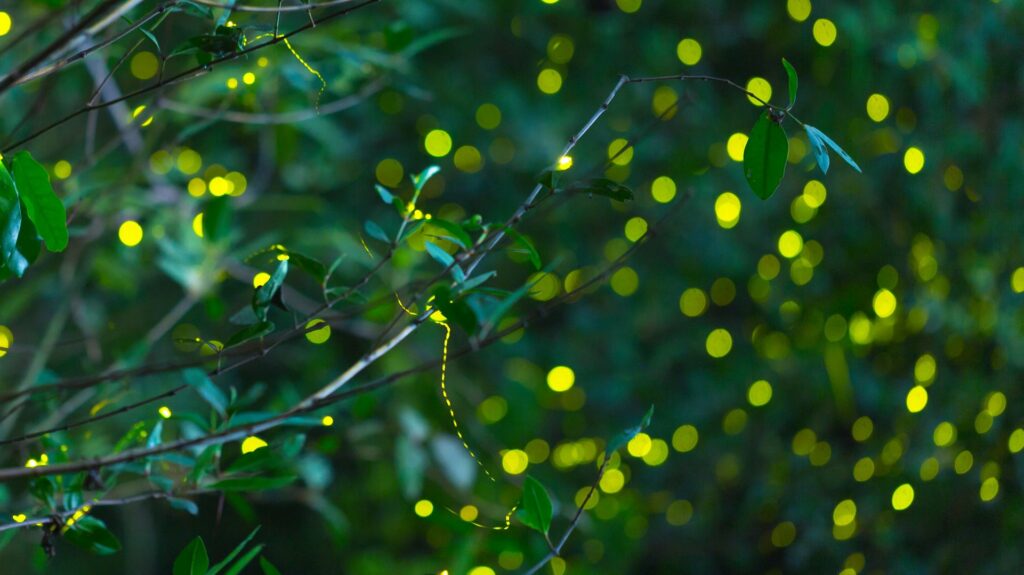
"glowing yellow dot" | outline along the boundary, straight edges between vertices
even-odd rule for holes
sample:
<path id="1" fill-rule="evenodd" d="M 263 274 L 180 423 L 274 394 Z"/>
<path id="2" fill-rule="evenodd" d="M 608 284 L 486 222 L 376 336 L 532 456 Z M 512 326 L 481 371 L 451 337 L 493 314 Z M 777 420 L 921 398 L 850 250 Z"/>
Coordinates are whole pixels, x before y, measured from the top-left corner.
<path id="1" fill-rule="evenodd" d="M 424 518 L 429 516 L 433 513 L 434 507 L 433 503 L 431 501 L 424 499 L 420 499 L 414 506 L 414 511 L 417 516 Z"/>
<path id="2" fill-rule="evenodd" d="M 728 138 L 726 146 L 728 155 L 734 162 L 743 162 L 745 148 L 748 141 L 748 135 L 741 133 L 734 133 Z"/>
<path id="3" fill-rule="evenodd" d="M 558 2 L 560 0 L 542 0 L 543 3 L 548 4 L 554 4 Z"/>
<path id="4" fill-rule="evenodd" d="M 202 161 L 201 157 L 196 151 L 186 148 L 181 151 L 178 156 L 176 162 L 178 170 L 187 175 L 195 174 L 202 167 Z"/>
<path id="5" fill-rule="evenodd" d="M 907 509 L 913 503 L 914 497 L 914 489 L 910 484 L 904 483 L 895 489 L 892 495 L 891 502 L 892 506 L 895 510 L 900 511 Z"/>
<path id="6" fill-rule="evenodd" d="M 631 241 L 635 242 L 645 235 L 647 233 L 648 225 L 645 219 L 641 217 L 634 217 L 627 221 L 624 230 L 625 236 Z"/>
<path id="7" fill-rule="evenodd" d="M 118 230 L 118 236 L 120 241 L 126 246 L 133 247 L 139 244 L 143 237 L 143 230 L 140 224 L 133 220 L 125 220 L 120 226 Z"/>
<path id="8" fill-rule="evenodd" d="M 193 218 L 192 223 L 192 229 L 196 236 L 203 238 L 203 214 L 204 213 L 200 212 Z"/>
<path id="9" fill-rule="evenodd" d="M 25 514 L 16 514 L 11 516 L 15 522 L 20 523 L 26 521 L 27 517 Z M 2 17 L 0 17 L 0 24 L 2 24 Z M 7 15 L 4 13 L 0 13 L 0 14 Z"/>
<path id="10" fill-rule="evenodd" d="M 469 571 L 468 575 L 495 575 L 495 571 L 491 568 L 487 566 L 477 566 Z M 552 570 L 554 573 L 554 562 L 552 562 Z"/>
<path id="11" fill-rule="evenodd" d="M 614 165 L 624 166 L 629 164 L 633 157 L 634 149 L 625 138 L 617 138 L 611 142 L 608 147 L 608 158 Z"/>
<path id="12" fill-rule="evenodd" d="M 707 306 L 707 297 L 704 291 L 698 288 L 688 288 L 681 296 L 679 302 L 680 309 L 683 314 L 689 317 L 696 317 L 702 314 L 705 310 Z"/>
<path id="13" fill-rule="evenodd" d="M 860 458 L 854 466 L 853 473 L 854 479 L 859 482 L 865 482 L 871 479 L 874 473 L 875 467 L 874 461 L 869 457 Z"/>
<path id="14" fill-rule="evenodd" d="M 757 407 L 766 405 L 771 400 L 773 392 L 772 387 L 766 380 L 757 380 L 749 387 L 747 396 L 749 403 L 753 406 Z"/>
<path id="15" fill-rule="evenodd" d="M 797 232 L 793 230 L 787 230 L 780 235 L 778 242 L 778 250 L 781 255 L 790 259 L 797 257 L 803 249 L 804 242 L 802 236 Z"/>
<path id="16" fill-rule="evenodd" d="M 267 57 L 261 56 L 257 61 L 257 65 L 261 68 L 266 68 L 269 64 L 269 60 Z"/>
<path id="17" fill-rule="evenodd" d="M 997 478 L 993 477 L 990 477 L 984 480 L 980 488 L 979 494 L 981 501 L 990 501 L 997 496 L 999 489 L 999 482 Z"/>
<path id="18" fill-rule="evenodd" d="M 141 115 L 142 119 L 140 125 L 142 127 L 148 127 L 152 123 L 153 119 L 153 115 L 143 115 L 147 108 L 147 105 L 140 105 L 133 110 L 132 115 L 132 119 L 138 119 Z M 169 153 L 167 158 L 170 159 Z M 168 165 L 167 172 L 170 168 Z"/>
<path id="19" fill-rule="evenodd" d="M 895 311 L 897 307 L 897 300 L 894 294 L 887 289 L 884 288 L 877 291 L 873 297 L 872 306 L 874 311 L 878 317 L 883 318 L 890 317 Z"/>
<path id="20" fill-rule="evenodd" d="M 747 95 L 749 101 L 756 106 L 762 106 L 764 102 L 769 102 L 772 95 L 772 88 L 770 84 L 766 79 L 759 77 L 752 77 L 746 85 L 746 91 L 753 95 Z"/>
<path id="21" fill-rule="evenodd" d="M 933 435 L 933 440 L 936 445 L 940 447 L 944 447 L 953 443 L 956 439 L 956 428 L 950 423 L 945 421 L 938 424 L 934 430 Z"/>
<path id="22" fill-rule="evenodd" d="M 804 187 L 802 196 L 805 202 L 809 207 L 817 209 L 825 202 L 827 195 L 827 191 L 824 185 L 819 180 L 809 180 Z"/>
<path id="23" fill-rule="evenodd" d="M 556 70 L 550 68 L 546 68 L 541 70 L 537 77 L 537 86 L 544 94 L 555 94 L 561 89 L 562 83 L 562 75 Z"/>
<path id="24" fill-rule="evenodd" d="M 10 329 L 0 324 L 0 358 L 6 355 L 8 350 L 13 344 L 13 335 Z"/>
<path id="25" fill-rule="evenodd" d="M 331 333 L 331 328 L 329 324 L 322 319 L 316 318 L 318 319 L 313 319 L 306 323 L 306 329 L 312 331 L 306 331 L 305 336 L 308 341 L 315 344 L 322 344 L 329 340 Z M 315 327 L 319 325 L 323 327 Z"/>
<path id="26" fill-rule="evenodd" d="M 130 62 L 130 68 L 132 75 L 139 79 L 144 80 L 150 79 L 157 74 L 158 66 L 158 62 L 157 57 L 152 53 L 145 50 L 134 55 Z"/>
<path id="27" fill-rule="evenodd" d="M 1008 448 L 1011 453 L 1018 453 L 1024 449 L 1024 429 L 1016 428 L 1010 435 L 1008 439 Z"/>
<path id="28" fill-rule="evenodd" d="M 12 21 L 10 15 L 4 11 L 0 11 L 0 37 L 8 34 L 12 26 Z"/>
<path id="29" fill-rule="evenodd" d="M 787 0 L 787 11 L 792 19 L 798 22 L 803 22 L 808 18 L 811 12 L 811 4 L 810 0 Z"/>
<path id="30" fill-rule="evenodd" d="M 479 106 L 476 111 L 475 118 L 478 125 L 482 128 L 488 130 L 492 130 L 496 128 L 501 124 L 502 116 L 500 109 L 495 105 L 491 103 L 484 103 Z"/>
<path id="31" fill-rule="evenodd" d="M 838 503 L 835 507 L 833 513 L 833 521 L 836 526 L 843 526 L 849 525 L 856 519 L 857 508 L 855 502 L 849 498 Z"/>
<path id="32" fill-rule="evenodd" d="M 169 419 L 172 415 L 172 411 L 169 407 L 165 406 L 161 406 L 158 410 L 160 416 L 165 419 Z"/>
<path id="33" fill-rule="evenodd" d="M 625 266 L 615 271 L 610 280 L 610 285 L 613 291 L 618 295 L 622 297 L 627 297 L 635 293 L 639 286 L 639 277 L 635 270 L 627 266 Z"/>
<path id="34" fill-rule="evenodd" d="M 242 80 L 246 85 L 251 85 L 255 83 L 256 79 L 255 73 L 248 72 L 243 75 Z"/>
<path id="35" fill-rule="evenodd" d="M 792 544 L 796 536 L 796 525 L 789 521 L 778 524 L 772 531 L 771 536 L 771 541 L 774 546 L 779 548 L 783 548 Z"/>
<path id="36" fill-rule="evenodd" d="M 652 99 L 652 111 L 655 116 L 666 121 L 673 118 L 677 112 L 678 94 L 671 86 L 660 86 L 654 92 Z"/>
<path id="37" fill-rule="evenodd" d="M 677 526 L 684 525 L 689 522 L 693 514 L 693 506 L 688 500 L 676 500 L 670 504 L 666 510 L 666 520 L 670 525 Z"/>
<path id="38" fill-rule="evenodd" d="M 574 43 L 570 37 L 560 34 L 555 34 L 549 40 L 547 47 L 548 58 L 553 62 L 561 64 L 568 63 L 572 58 L 575 51 L 575 47 Z"/>
<path id="39" fill-rule="evenodd" d="M 478 509 L 473 505 L 465 505 L 460 509 L 459 514 L 460 518 L 465 521 L 469 522 L 474 521 L 478 517 L 479 513 Z"/>
<path id="40" fill-rule="evenodd" d="M 253 276 L 252 283 L 254 288 L 258 288 L 267 283 L 270 279 L 270 274 L 265 272 L 258 272 Z"/>
<path id="41" fill-rule="evenodd" d="M 457 169 L 467 173 L 475 173 L 480 171 L 483 166 L 483 158 L 479 150 L 475 146 L 466 145 L 458 148 L 453 157 L 453 161 Z"/>
<path id="42" fill-rule="evenodd" d="M 677 44 L 677 56 L 682 63 L 689 66 L 695 65 L 700 61 L 702 54 L 702 48 L 699 42 L 691 38 L 685 38 Z"/>
<path id="43" fill-rule="evenodd" d="M 651 194 L 654 200 L 660 203 L 668 203 L 676 196 L 676 184 L 670 177 L 664 176 L 660 176 L 653 181 L 651 188 Z"/>
<path id="44" fill-rule="evenodd" d="M 64 160 L 59 160 L 61 161 L 56 162 L 53 168 L 53 172 L 55 176 L 59 179 L 66 179 L 70 176 L 72 171 L 72 167 L 70 163 Z"/>
<path id="45" fill-rule="evenodd" d="M 908 173 L 913 174 L 919 173 L 923 168 L 925 164 L 925 157 L 923 151 L 916 147 L 909 147 L 904 154 L 904 166 Z"/>
<path id="46" fill-rule="evenodd" d="M 724 229 L 730 229 L 736 226 L 740 218 L 742 207 L 742 203 L 738 196 L 732 192 L 726 191 L 719 195 L 716 199 L 714 208 L 717 222 Z"/>
<path id="47" fill-rule="evenodd" d="M 627 444 L 627 450 L 631 456 L 639 458 L 644 457 L 650 451 L 652 444 L 652 438 L 647 434 L 642 432 L 635 435 Z"/>
<path id="48" fill-rule="evenodd" d="M 1024 293 L 1024 267 L 1018 267 L 1013 271 L 1011 278 L 1011 286 L 1012 290 L 1016 293 Z"/>
<path id="49" fill-rule="evenodd" d="M 324 415 L 321 420 L 321 425 L 325 427 L 329 427 L 333 426 L 335 421 L 333 417 L 329 415 Z"/>
<path id="50" fill-rule="evenodd" d="M 506 473 L 513 475 L 519 475 L 526 471 L 529 464 L 529 457 L 525 451 L 518 449 L 512 449 L 505 452 L 502 458 L 502 466 Z"/>
<path id="51" fill-rule="evenodd" d="M 238 80 L 235 78 L 229 78 L 226 82 L 226 86 L 231 90 L 237 89 L 238 85 Z"/>
<path id="52" fill-rule="evenodd" d="M 624 487 L 625 481 L 625 475 L 618 469 L 611 469 L 604 473 L 599 484 L 601 490 L 606 493 L 611 494 L 618 493 Z"/>
<path id="53" fill-rule="evenodd" d="M 963 450 L 958 454 L 954 460 L 954 471 L 958 474 L 962 475 L 967 473 L 973 467 L 974 459 L 973 454 L 968 450 Z"/>
<path id="54" fill-rule="evenodd" d="M 206 191 L 206 182 L 201 178 L 192 178 L 188 183 L 187 190 L 190 195 L 194 197 L 201 197 Z"/>
<path id="55" fill-rule="evenodd" d="M 402 165 L 399 161 L 392 158 L 385 158 L 378 163 L 375 170 L 375 174 L 378 181 L 385 186 L 393 187 L 400 184 L 404 175 L 404 169 Z"/>
<path id="56" fill-rule="evenodd" d="M 616 4 L 618 5 L 619 9 L 625 13 L 633 13 L 637 12 L 640 8 L 643 0 L 616 0 Z"/>
<path id="57" fill-rule="evenodd" d="M 433 129 L 425 137 L 424 142 L 424 146 L 428 154 L 435 157 L 444 157 L 449 153 L 452 147 L 452 140 L 450 135 L 445 131 L 441 129 Z"/>
<path id="58" fill-rule="evenodd" d="M 918 413 L 924 409 L 928 400 L 928 392 L 924 387 L 917 385 L 912 388 L 908 393 L 906 397 L 906 405 L 909 412 L 914 413 Z"/>
<path id="59" fill-rule="evenodd" d="M 226 195 L 230 195 L 234 188 L 233 184 L 226 178 L 219 176 L 215 176 L 210 180 L 208 188 L 209 187 L 210 194 L 218 197 Z"/>
<path id="60" fill-rule="evenodd" d="M 685 453 L 693 450 L 699 442 L 699 432 L 693 425 L 685 424 L 677 428 L 673 434 L 672 439 L 672 447 L 677 451 L 681 453 Z"/>
<path id="61" fill-rule="evenodd" d="M 854 423 L 852 427 L 852 435 L 855 440 L 859 442 L 866 441 L 873 434 L 873 421 L 867 416 L 860 416 Z"/>
<path id="62" fill-rule="evenodd" d="M 571 168 L 573 164 L 573 157 L 566 155 L 562 155 L 559 159 L 557 163 L 557 169 L 562 172 Z"/>
<path id="63" fill-rule="evenodd" d="M 556 366 L 549 371 L 547 375 L 547 384 L 552 391 L 561 392 L 566 391 L 573 387 L 575 380 L 575 375 L 573 370 L 566 366 Z"/>
<path id="64" fill-rule="evenodd" d="M 245 454 L 249 453 L 268 446 L 267 442 L 256 436 L 248 436 L 243 440 L 241 447 L 241 452 Z"/>
<path id="65" fill-rule="evenodd" d="M 890 112 L 890 105 L 888 100 L 883 94 L 874 93 L 869 96 L 866 105 L 866 110 L 869 117 L 876 122 L 883 122 Z"/>
<path id="66" fill-rule="evenodd" d="M 813 29 L 813 35 L 816 42 L 822 46 L 827 47 L 832 45 L 836 39 L 837 33 L 836 26 L 831 20 L 825 19 L 819 19 L 814 22 Z"/>
<path id="67" fill-rule="evenodd" d="M 732 338 L 730 333 L 726 329 L 720 328 L 716 328 L 707 336 L 706 343 L 706 349 L 708 354 L 714 358 L 721 358 L 725 356 L 731 351 L 732 345 Z"/>

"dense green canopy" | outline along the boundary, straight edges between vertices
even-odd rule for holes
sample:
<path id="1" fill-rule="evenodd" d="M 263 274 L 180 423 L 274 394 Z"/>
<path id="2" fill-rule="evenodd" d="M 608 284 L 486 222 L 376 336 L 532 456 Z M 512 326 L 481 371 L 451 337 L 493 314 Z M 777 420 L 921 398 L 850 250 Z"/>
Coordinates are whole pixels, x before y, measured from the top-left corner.
<path id="1" fill-rule="evenodd" d="M 687 2 L 664 0 L 413 1 L 22 0 L 0 8 L 0 558 L 11 573 L 311 573 L 488 575 L 531 572 L 578 575 L 621 573 L 1013 573 L 1022 566 L 1024 308 L 1021 69 L 1024 10 L 1018 0 L 967 2 Z"/>

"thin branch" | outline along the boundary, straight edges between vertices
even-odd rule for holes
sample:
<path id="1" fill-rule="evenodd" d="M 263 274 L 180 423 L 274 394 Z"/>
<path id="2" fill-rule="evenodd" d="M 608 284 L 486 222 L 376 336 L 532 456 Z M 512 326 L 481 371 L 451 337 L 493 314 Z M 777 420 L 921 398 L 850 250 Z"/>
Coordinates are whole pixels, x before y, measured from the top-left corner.
<path id="1" fill-rule="evenodd" d="M 278 44 L 291 37 L 312 28 L 312 24 L 307 23 L 285 34 L 269 39 L 265 42 L 251 45 L 241 50 L 214 59 L 208 63 L 191 68 L 166 78 L 161 77 L 158 81 L 115 99 L 94 104 L 88 104 L 77 110 L 39 129 L 28 136 L 5 148 L 2 152 L 6 154 L 45 133 L 81 115 L 93 110 L 108 107 L 116 104 L 191 78 L 208 72 L 216 65 L 234 60 L 267 47 Z M 361 3 L 337 11 L 326 15 L 320 20 L 321 24 L 327 21 L 343 16 L 370 5 L 377 3 L 382 0 L 366 0 Z"/>
<path id="2" fill-rule="evenodd" d="M 355 0 L 329 0 L 325 2 L 302 4 L 291 6 L 285 6 L 269 7 L 245 5 L 238 5 L 233 2 L 227 3 L 210 0 L 192 0 L 199 4 L 216 8 L 229 9 L 239 12 L 268 13 L 278 13 L 306 11 L 331 7 L 345 4 L 353 2 Z"/>

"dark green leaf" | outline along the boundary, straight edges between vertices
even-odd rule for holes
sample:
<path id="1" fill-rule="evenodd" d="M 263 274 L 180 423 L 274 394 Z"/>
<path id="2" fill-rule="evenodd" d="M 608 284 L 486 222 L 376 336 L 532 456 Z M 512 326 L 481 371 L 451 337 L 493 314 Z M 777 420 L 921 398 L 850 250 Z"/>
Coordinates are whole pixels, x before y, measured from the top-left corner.
<path id="1" fill-rule="evenodd" d="M 536 181 L 541 185 L 552 190 L 557 190 L 562 175 L 561 171 L 551 170 L 545 170 Z"/>
<path id="2" fill-rule="evenodd" d="M 203 236 L 207 241 L 216 243 L 228 238 L 231 232 L 232 214 L 232 209 L 229 196 L 218 196 L 207 202 L 203 212 L 202 222 Z"/>
<path id="3" fill-rule="evenodd" d="M 281 575 L 281 573 L 272 563 L 267 560 L 265 556 L 261 556 L 259 563 L 264 575 Z"/>
<path id="4" fill-rule="evenodd" d="M 156 37 L 150 31 L 143 28 L 139 28 L 139 31 L 147 37 L 154 45 L 158 53 L 162 53 L 160 45 Z"/>
<path id="5" fill-rule="evenodd" d="M 432 258 L 444 267 L 452 266 L 455 262 L 453 256 L 452 256 L 442 248 L 432 242 L 428 241 L 425 244 L 426 250 Z"/>
<path id="6" fill-rule="evenodd" d="M 241 477 L 227 478 L 207 486 L 211 489 L 225 491 L 254 491 L 274 489 L 286 486 L 295 481 L 297 477 L 294 475 L 282 475 L 280 476 L 256 477 Z"/>
<path id="7" fill-rule="evenodd" d="M 507 226 L 504 231 L 527 253 L 529 260 L 535 269 L 539 270 L 542 264 L 540 256 L 537 250 L 531 241 L 513 228 Z"/>
<path id="8" fill-rule="evenodd" d="M 518 519 L 526 526 L 546 535 L 550 529 L 553 512 L 552 504 L 549 496 L 542 484 L 531 476 L 526 476 L 523 486 L 523 491 L 519 508 L 517 512 Z"/>
<path id="9" fill-rule="evenodd" d="M 788 79 L 789 105 L 790 110 L 794 106 L 796 101 L 798 88 L 798 77 L 796 72 L 792 65 L 783 57 L 782 62 L 786 71 Z"/>
<path id="10" fill-rule="evenodd" d="M 430 303 L 439 310 L 449 321 L 453 321 L 471 334 L 477 330 L 477 319 L 475 314 L 465 301 L 459 299 L 453 300 L 451 293 L 447 286 L 441 286 L 434 290 L 434 300 Z"/>
<path id="11" fill-rule="evenodd" d="M 211 381 L 206 372 L 198 368 L 190 368 L 182 371 L 182 375 L 186 383 L 190 386 L 195 389 L 198 394 L 223 417 L 226 413 L 227 403 L 227 399 L 219 388 Z"/>
<path id="12" fill-rule="evenodd" d="M 256 288 L 253 297 L 253 310 L 259 320 L 266 321 L 267 317 L 268 309 L 271 303 L 275 301 L 286 277 L 288 272 L 289 264 L 289 260 L 281 260 L 273 273 L 266 283 Z"/>
<path id="13" fill-rule="evenodd" d="M 196 537 L 180 552 L 175 561 L 173 567 L 173 575 L 205 575 L 209 566 L 209 557 L 204 543 L 201 537 Z"/>
<path id="14" fill-rule="evenodd" d="M 107 529 L 103 521 L 87 515 L 76 521 L 70 529 L 64 534 L 64 538 L 78 547 L 98 555 L 107 555 L 115 553 L 121 549 L 121 545 L 117 537 Z"/>
<path id="15" fill-rule="evenodd" d="M 788 156 L 788 140 L 781 124 L 772 117 L 770 110 L 764 109 L 753 127 L 744 152 L 744 173 L 751 188 L 760 199 L 767 199 L 773 195 L 781 182 L 785 169 Z"/>
<path id="16" fill-rule="evenodd" d="M 258 545 L 244 554 L 244 555 L 225 572 L 225 575 L 237 575 L 256 557 L 260 554 L 263 548 L 263 545 Z"/>
<path id="17" fill-rule="evenodd" d="M 847 152 L 840 147 L 840 146 L 824 133 L 810 125 L 805 125 L 805 128 L 810 138 L 813 131 L 815 137 L 821 140 L 841 157 L 852 167 L 857 171 L 862 172 L 858 165 Z"/>
<path id="18" fill-rule="evenodd" d="M 364 228 L 367 234 L 371 237 L 385 243 L 391 243 L 391 240 L 380 226 L 371 220 L 364 221 Z"/>
<path id="19" fill-rule="evenodd" d="M 260 527 L 256 527 L 225 559 L 212 567 L 207 571 L 206 575 L 217 575 L 221 570 L 232 562 L 236 556 L 241 553 L 248 544 L 260 529 Z"/>
<path id="20" fill-rule="evenodd" d="M 428 224 L 440 227 L 449 232 L 452 236 L 444 238 L 456 244 L 461 248 L 466 249 L 474 243 L 469 234 L 459 225 L 453 222 L 438 218 L 432 218 Z"/>
<path id="21" fill-rule="evenodd" d="M 65 208 L 54 192 L 48 174 L 43 166 L 36 162 L 28 151 L 20 151 L 12 159 L 13 176 L 20 196 L 27 210 L 27 216 L 33 223 L 50 251 L 59 252 L 64 250 L 68 243 L 68 233 Z"/>
<path id="22" fill-rule="evenodd" d="M 494 270 L 486 273 L 478 275 L 466 281 L 458 287 L 460 292 L 468 292 L 480 286 L 498 274 Z"/>
<path id="23" fill-rule="evenodd" d="M 225 347 L 229 348 L 249 340 L 263 337 L 270 333 L 275 329 L 275 325 L 271 322 L 267 321 L 263 321 L 246 327 L 233 334 L 225 343 Z"/>
<path id="24" fill-rule="evenodd" d="M 630 188 L 606 178 L 598 178 L 572 184 L 567 190 L 572 192 L 592 194 L 607 197 L 613 200 L 621 202 L 629 201 L 633 199 L 633 193 Z"/>
<path id="25" fill-rule="evenodd" d="M 4 165 L 0 161 L 0 265 L 5 265 L 18 277 L 22 276 L 28 263 L 17 250 L 17 245 L 22 225 L 21 205 L 14 181 Z"/>

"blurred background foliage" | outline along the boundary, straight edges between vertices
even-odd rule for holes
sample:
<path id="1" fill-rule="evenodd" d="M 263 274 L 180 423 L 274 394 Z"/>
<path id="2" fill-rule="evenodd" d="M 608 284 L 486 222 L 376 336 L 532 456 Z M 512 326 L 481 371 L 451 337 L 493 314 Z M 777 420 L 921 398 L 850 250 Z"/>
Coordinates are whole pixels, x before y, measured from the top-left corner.
<path id="1" fill-rule="evenodd" d="M 470 446 L 498 481 L 491 483 L 455 438 L 436 368 L 326 409 L 299 424 L 259 434 L 273 448 L 288 449 L 300 432 L 306 443 L 293 462 L 300 480 L 282 489 L 194 497 L 198 515 L 159 500 L 93 510 L 123 542 L 121 553 L 95 557 L 60 541 L 55 559 L 45 559 L 36 528 L 0 532 L 5 572 L 165 573 L 191 537 L 202 535 L 215 558 L 223 556 L 258 524 L 265 555 L 285 573 L 519 573 L 548 552 L 543 539 L 514 520 L 508 531 L 476 527 L 502 525 L 526 473 L 544 482 L 556 503 L 553 534 L 560 535 L 593 478 L 604 443 L 655 405 L 653 424 L 614 459 L 552 573 L 1014 573 L 1024 562 L 1018 536 L 1024 526 L 1021 368 L 1024 364 L 1024 253 L 1020 239 L 1024 12 L 1019 2 L 836 1 L 680 2 L 668 0 L 535 0 L 508 2 L 382 1 L 190 79 L 75 118 L 21 146 L 46 165 L 70 215 L 71 246 L 0 286 L 2 390 L 197 356 L 182 337 L 224 342 L 239 328 L 229 320 L 252 299 L 254 275 L 275 271 L 274 244 L 329 264 L 341 255 L 337 281 L 353 283 L 379 260 L 383 246 L 366 236 L 366 219 L 393 233 L 400 221 L 373 189 L 379 183 L 408 201 L 411 175 L 434 163 L 441 167 L 416 205 L 426 216 L 504 222 L 622 75 L 708 74 L 731 79 L 780 105 L 787 100 L 783 56 L 801 73 L 796 115 L 828 132 L 860 163 L 862 175 L 837 162 L 826 176 L 815 167 L 804 135 L 792 123 L 788 172 L 777 195 L 763 202 L 747 190 L 740 160 L 758 108 L 736 90 L 698 81 L 628 84 L 575 151 L 564 179 L 601 175 L 634 189 L 632 203 L 579 195 L 532 209 L 520 229 L 536 246 L 548 270 L 537 276 L 521 249 L 502 250 L 482 264 L 503 290 L 537 282 L 507 323 L 599 272 L 677 203 L 685 202 L 611 279 L 489 347 L 448 364 L 450 398 Z M 363 354 L 399 310 L 391 294 L 438 271 L 424 252 L 425 226 L 387 264 L 331 322 L 330 338 L 318 330 L 212 381 L 252 413 L 279 412 L 325 384 Z M 160 59 L 214 26 L 210 18 L 172 13 L 148 36 L 135 32 L 68 68 L 8 91 L 0 119 L 5 147 L 83 105 L 111 69 L 103 98 L 145 87 L 159 78 Z M 2 448 L 5 468 L 66 450 L 68 460 L 105 454 L 138 421 L 147 430 L 163 418 L 163 440 L 198 435 L 211 407 L 190 390 L 78 430 Z M 38 396 L 0 423 L 4 438 L 116 409 L 182 383 L 181 372 L 114 380 L 87 390 Z M 359 378 L 366 381 L 440 357 L 445 330 L 429 322 Z M 1 7 L 0 47 L 64 1 L 24 0 Z M 230 198 L 230 243 L 214 245 L 197 236 L 194 219 L 217 196 Z M 315 306 L 322 287 L 292 269 L 283 296 L 294 312 L 270 311 L 284 327 Z M 198 454 L 126 470 L 108 497 L 142 492 Z M 0 485 L 1 524 L 45 513 L 20 480 Z M 0 56 L 7 71 L 66 24 L 69 11 Z M 249 38 L 273 32 L 274 14 L 235 12 L 230 18 Z M 305 11 L 281 15 L 282 32 L 309 22 Z M 195 66 L 195 53 L 169 59 L 168 70 Z M 143 1 L 124 16 L 133 22 L 156 4 Z M 466 345 L 466 332 L 455 327 L 451 347 Z M 238 456 L 240 441 L 223 446 L 226 460 Z M 634 137 L 636 146 L 607 161 Z"/>

